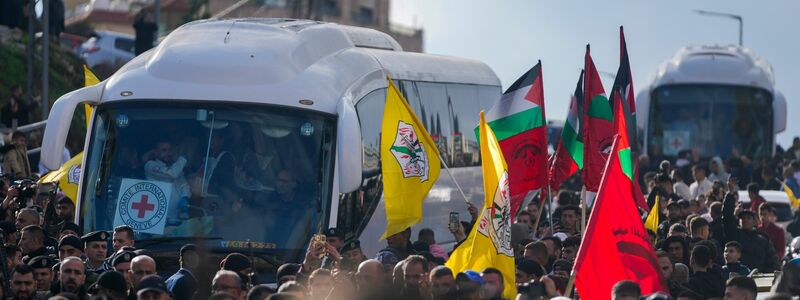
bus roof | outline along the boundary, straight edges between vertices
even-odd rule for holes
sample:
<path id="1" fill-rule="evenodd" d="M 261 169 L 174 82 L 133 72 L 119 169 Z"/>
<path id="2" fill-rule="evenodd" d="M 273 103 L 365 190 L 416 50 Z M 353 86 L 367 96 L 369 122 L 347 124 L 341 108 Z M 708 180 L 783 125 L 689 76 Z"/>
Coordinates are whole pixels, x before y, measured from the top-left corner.
<path id="1" fill-rule="evenodd" d="M 773 93 L 775 83 L 771 65 L 765 60 L 757 56 L 753 52 L 746 48 L 734 45 L 700 45 L 685 47 L 679 50 L 673 58 L 663 63 L 659 68 L 651 84 L 652 89 L 663 85 L 680 84 L 711 84 L 738 85 L 759 87 Z"/>
<path id="2" fill-rule="evenodd" d="M 157 47 L 136 57 L 106 81 L 102 102 L 132 99 L 171 99 L 267 103 L 335 113 L 337 103 L 344 97 L 354 101 L 375 88 L 386 87 L 385 75 L 390 75 L 395 79 L 492 85 L 500 86 L 499 79 L 486 64 L 473 60 L 417 53 L 403 52 L 398 43 L 387 34 L 371 29 L 305 20 L 283 19 L 232 19 L 228 20 L 202 20 L 183 25 L 161 41 Z M 311 106 L 297 103 L 302 99 L 311 99 L 315 103 Z"/>

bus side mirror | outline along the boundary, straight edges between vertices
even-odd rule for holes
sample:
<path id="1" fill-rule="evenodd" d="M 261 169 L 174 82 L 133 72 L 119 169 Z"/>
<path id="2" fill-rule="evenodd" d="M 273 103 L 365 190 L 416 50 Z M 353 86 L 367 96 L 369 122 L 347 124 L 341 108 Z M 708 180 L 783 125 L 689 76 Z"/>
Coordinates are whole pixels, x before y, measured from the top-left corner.
<path id="1" fill-rule="evenodd" d="M 103 87 L 102 83 L 92 86 L 79 89 L 66 94 L 57 99 L 51 109 L 47 121 L 41 147 L 41 161 L 46 168 L 53 170 L 57 170 L 63 162 L 62 155 L 72 118 L 77 105 L 84 102 L 95 104 L 99 103 Z"/>
<path id="2" fill-rule="evenodd" d="M 787 105 L 786 100 L 783 94 L 779 91 L 775 91 L 775 95 L 772 106 L 773 106 L 774 122 L 774 133 L 779 133 L 785 131 L 787 124 Z"/>
<path id="3" fill-rule="evenodd" d="M 349 105 L 349 101 L 342 99 L 339 103 L 337 109 L 338 116 L 337 129 L 337 141 L 336 148 L 338 167 L 338 173 L 339 193 L 347 193 L 355 191 L 360 187 L 362 179 L 362 153 L 361 149 L 362 141 L 360 126 L 357 115 L 353 106 Z"/>

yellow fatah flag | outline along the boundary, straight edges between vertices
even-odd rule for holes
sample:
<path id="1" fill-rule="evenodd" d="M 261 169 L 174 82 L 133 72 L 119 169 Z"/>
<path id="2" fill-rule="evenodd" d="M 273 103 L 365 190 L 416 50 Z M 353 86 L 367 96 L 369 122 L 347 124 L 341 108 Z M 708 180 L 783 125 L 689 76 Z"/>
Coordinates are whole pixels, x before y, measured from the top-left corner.
<path id="1" fill-rule="evenodd" d="M 452 254 L 446 264 L 455 273 L 470 270 L 480 272 L 489 267 L 497 268 L 503 275 L 504 289 L 502 297 L 508 299 L 514 299 L 516 294 L 514 254 L 511 242 L 511 227 L 509 191 L 507 165 L 493 131 L 486 123 L 483 112 L 481 112 L 479 127 L 480 151 L 482 159 L 482 166 L 485 200 L 479 219 L 466 239 Z"/>
<path id="2" fill-rule="evenodd" d="M 645 229 L 649 230 L 658 235 L 659 218 L 660 196 L 657 195 L 655 198 L 655 202 L 645 222 Z"/>
<path id="3" fill-rule="evenodd" d="M 783 183 L 783 187 L 785 192 L 786 193 L 790 200 L 790 202 L 793 208 L 798 208 L 796 207 L 800 206 L 800 200 L 798 200 L 796 196 L 791 189 L 787 184 Z"/>
<path id="4" fill-rule="evenodd" d="M 81 172 L 81 166 L 83 157 L 83 153 L 81 152 L 66 162 L 57 170 L 49 172 L 39 180 L 39 183 L 58 183 L 59 188 L 63 191 L 66 196 L 76 203 L 77 199 L 78 185 Z"/>
<path id="5" fill-rule="evenodd" d="M 86 87 L 94 85 L 99 83 L 99 81 L 97 77 L 90 71 L 88 67 L 84 64 L 83 66 L 84 70 L 84 75 L 85 81 L 84 86 Z M 91 114 L 93 109 L 91 105 L 87 104 L 84 104 L 85 115 L 87 128 L 88 128 Z"/>
<path id="6" fill-rule="evenodd" d="M 439 177 L 440 169 L 440 163 L 438 151 L 432 139 L 394 84 L 388 77 L 388 87 L 381 132 L 381 143 L 380 150 L 386 215 L 388 223 L 382 240 L 390 236 L 401 232 L 413 225 L 419 223 L 422 218 L 422 203 L 428 192 Z"/>

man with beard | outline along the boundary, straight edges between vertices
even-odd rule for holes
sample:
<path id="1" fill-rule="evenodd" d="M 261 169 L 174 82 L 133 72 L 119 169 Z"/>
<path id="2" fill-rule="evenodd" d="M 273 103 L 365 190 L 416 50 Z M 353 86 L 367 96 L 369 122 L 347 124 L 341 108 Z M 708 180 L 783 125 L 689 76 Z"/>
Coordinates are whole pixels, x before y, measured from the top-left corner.
<path id="1" fill-rule="evenodd" d="M 36 294 L 36 287 L 33 274 L 33 269 L 27 265 L 22 264 L 15 267 L 12 274 L 11 279 L 12 298 L 8 299 L 21 300 L 28 300 L 33 299 Z"/>
<path id="2" fill-rule="evenodd" d="M 54 295 L 64 292 L 72 293 L 78 295 L 78 299 L 87 299 L 88 297 L 84 286 L 86 278 L 86 271 L 82 260 L 77 257 L 68 257 L 60 263 L 59 276 L 59 280 L 51 289 L 51 294 Z"/>
<path id="3" fill-rule="evenodd" d="M 56 264 L 56 260 L 49 256 L 38 256 L 31 259 L 28 264 L 33 270 L 33 274 L 36 285 L 36 291 L 41 291 L 45 292 L 49 291 L 52 283 L 54 274 L 52 270 L 52 266 Z"/>
<path id="4" fill-rule="evenodd" d="M 456 290 L 455 279 L 452 270 L 445 266 L 437 266 L 430 272 L 430 280 L 432 288 L 432 299 L 436 300 L 447 299 L 453 299 L 456 295 Z"/>
<path id="5" fill-rule="evenodd" d="M 431 297 L 430 284 L 428 280 L 429 265 L 427 261 L 423 256 L 417 255 L 411 255 L 406 260 L 406 262 L 403 268 L 404 284 L 400 294 L 402 299 L 430 299 Z"/>

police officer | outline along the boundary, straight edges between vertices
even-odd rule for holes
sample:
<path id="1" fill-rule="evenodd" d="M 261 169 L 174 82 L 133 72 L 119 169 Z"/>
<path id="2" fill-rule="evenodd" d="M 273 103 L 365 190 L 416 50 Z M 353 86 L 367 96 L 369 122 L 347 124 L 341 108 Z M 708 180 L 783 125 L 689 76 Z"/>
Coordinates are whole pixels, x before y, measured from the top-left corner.
<path id="1" fill-rule="evenodd" d="M 326 240 L 329 244 L 333 246 L 338 250 L 340 250 L 344 244 L 344 233 L 336 228 L 328 228 L 325 232 Z"/>
<path id="2" fill-rule="evenodd" d="M 37 293 L 47 293 L 50 289 L 54 276 L 52 268 L 57 262 L 55 258 L 48 256 L 37 256 L 28 261 L 28 265 L 33 268 L 33 275 L 36 285 L 36 289 Z"/>
<path id="3" fill-rule="evenodd" d="M 359 240 L 352 240 L 352 241 L 345 242 L 340 251 L 341 256 L 341 260 L 339 266 L 340 269 L 343 269 L 348 271 L 355 272 L 360 263 L 366 260 L 366 257 L 361 249 Z"/>
<path id="4" fill-rule="evenodd" d="M 62 237 L 58 244 L 58 257 L 62 260 L 70 256 L 79 257 L 83 257 L 83 246 L 80 238 L 71 234 L 66 236 Z"/>
<path id="5" fill-rule="evenodd" d="M 107 251 L 109 234 L 104 231 L 96 231 L 87 234 L 82 237 L 82 241 L 84 244 L 84 251 L 86 258 L 85 263 L 87 268 L 87 272 L 93 272 L 99 274 L 109 269 L 108 266 L 104 264 L 104 262 L 108 255 Z"/>
<path id="6" fill-rule="evenodd" d="M 111 267 L 112 265 L 113 270 L 120 272 L 124 277 L 127 284 L 127 288 L 129 291 L 133 288 L 131 277 L 131 262 L 136 255 L 136 254 L 131 251 L 124 251 L 118 252 L 112 257 Z"/>

